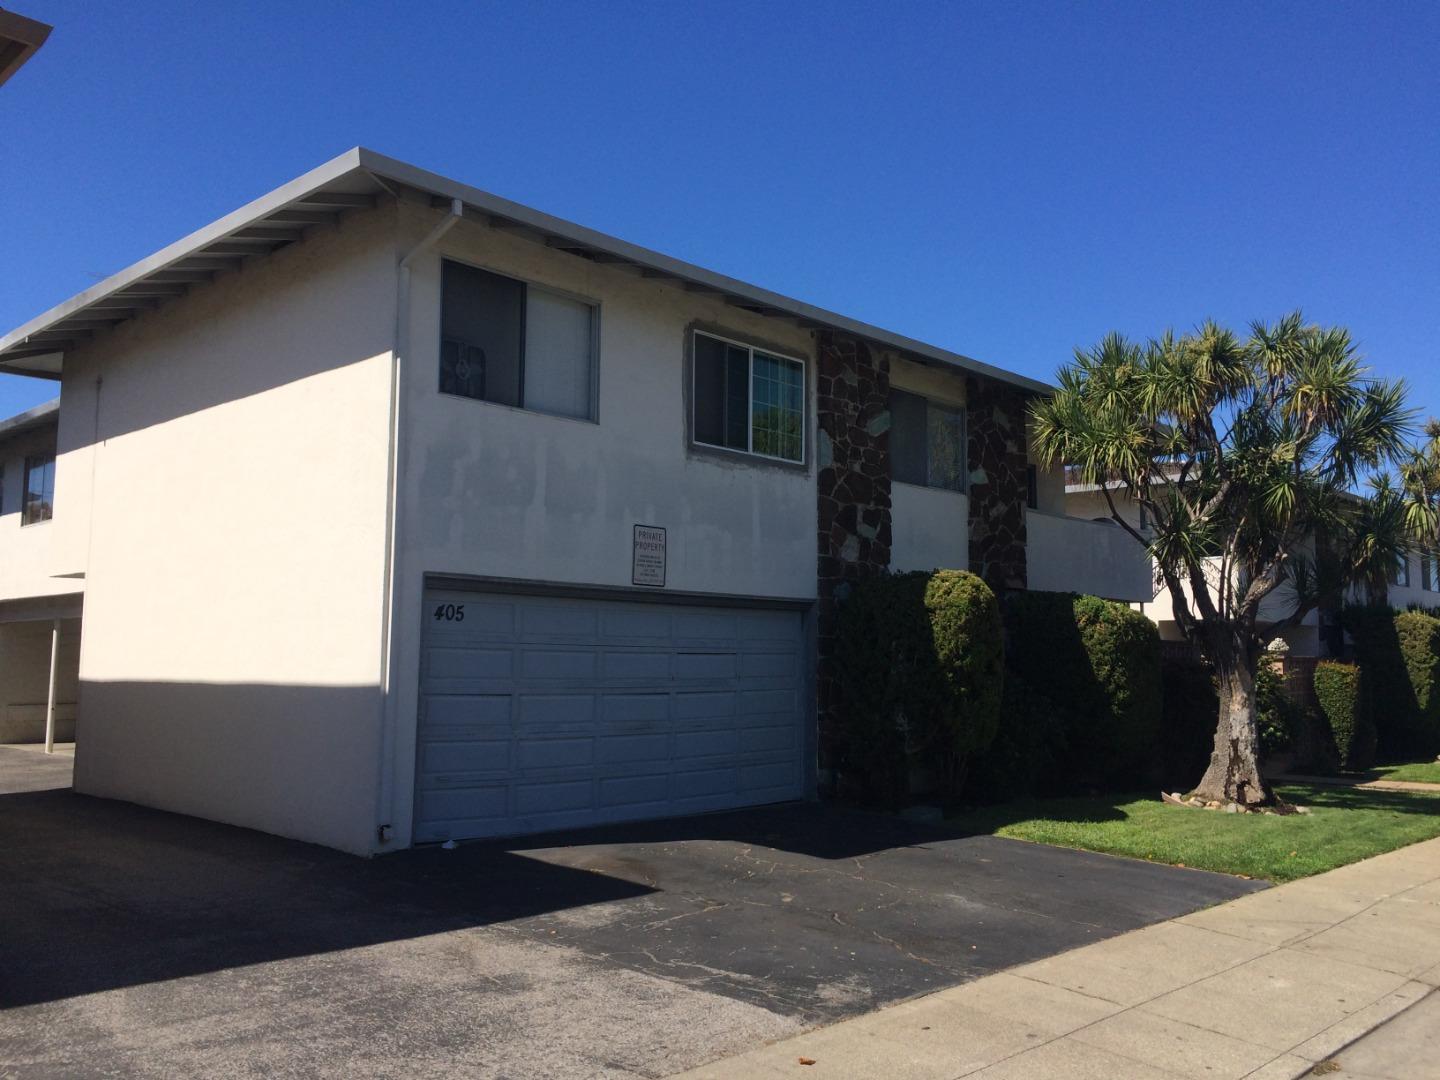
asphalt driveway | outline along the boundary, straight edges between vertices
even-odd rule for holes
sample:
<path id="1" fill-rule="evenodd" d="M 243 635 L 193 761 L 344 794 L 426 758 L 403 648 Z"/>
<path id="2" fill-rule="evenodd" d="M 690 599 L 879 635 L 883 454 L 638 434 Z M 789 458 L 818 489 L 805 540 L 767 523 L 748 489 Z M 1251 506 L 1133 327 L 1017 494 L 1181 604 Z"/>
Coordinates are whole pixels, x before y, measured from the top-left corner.
<path id="1" fill-rule="evenodd" d="M 70 793 L 69 760 L 0 747 L 0 1076 L 464 1076 L 519 1078 L 661 1076 L 792 1033 L 1207 906 L 1261 887 L 1243 880 L 943 830 L 832 807 L 801 805 L 440 850 L 431 847 L 368 861 L 244 830 Z"/>

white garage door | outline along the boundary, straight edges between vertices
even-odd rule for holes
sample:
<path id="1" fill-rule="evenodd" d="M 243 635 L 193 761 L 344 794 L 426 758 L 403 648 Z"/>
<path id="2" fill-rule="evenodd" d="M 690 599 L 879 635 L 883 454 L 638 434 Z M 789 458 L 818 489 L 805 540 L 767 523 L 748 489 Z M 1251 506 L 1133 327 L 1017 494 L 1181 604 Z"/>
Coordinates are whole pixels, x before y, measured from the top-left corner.
<path id="1" fill-rule="evenodd" d="M 799 612 L 433 590 L 426 593 L 418 741 L 415 842 L 507 835 L 615 821 L 660 817 L 795 799 L 803 794 L 802 621 Z"/>

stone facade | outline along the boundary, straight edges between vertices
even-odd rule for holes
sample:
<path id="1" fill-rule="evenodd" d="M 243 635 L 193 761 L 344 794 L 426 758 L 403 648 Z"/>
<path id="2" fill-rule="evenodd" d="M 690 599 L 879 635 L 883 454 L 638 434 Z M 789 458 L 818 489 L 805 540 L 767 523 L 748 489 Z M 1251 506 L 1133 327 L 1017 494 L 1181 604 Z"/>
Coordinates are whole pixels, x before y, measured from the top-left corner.
<path id="1" fill-rule="evenodd" d="M 835 728 L 832 715 L 834 616 L 852 583 L 889 569 L 891 538 L 891 489 L 889 451 L 889 355 L 851 336 L 826 331 L 817 335 L 818 612 L 820 761 L 822 779 L 831 778 L 836 759 Z"/>
<path id="2" fill-rule="evenodd" d="M 989 378 L 967 375 L 967 405 L 969 492 L 969 555 L 971 571 L 982 577 L 997 593 L 1009 589 L 1023 589 L 1027 586 L 1026 519 L 1028 492 L 1026 429 L 1026 395 L 1017 389 Z"/>

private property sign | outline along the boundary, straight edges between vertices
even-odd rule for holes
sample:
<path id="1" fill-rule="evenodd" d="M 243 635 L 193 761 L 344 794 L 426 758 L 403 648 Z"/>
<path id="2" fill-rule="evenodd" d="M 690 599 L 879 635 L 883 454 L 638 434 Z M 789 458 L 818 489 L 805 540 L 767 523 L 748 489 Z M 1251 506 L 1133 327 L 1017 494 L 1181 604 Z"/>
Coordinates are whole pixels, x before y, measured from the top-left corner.
<path id="1" fill-rule="evenodd" d="M 636 524 L 633 528 L 632 569 L 632 584 L 641 586 L 664 587 L 666 578 L 666 528 Z"/>

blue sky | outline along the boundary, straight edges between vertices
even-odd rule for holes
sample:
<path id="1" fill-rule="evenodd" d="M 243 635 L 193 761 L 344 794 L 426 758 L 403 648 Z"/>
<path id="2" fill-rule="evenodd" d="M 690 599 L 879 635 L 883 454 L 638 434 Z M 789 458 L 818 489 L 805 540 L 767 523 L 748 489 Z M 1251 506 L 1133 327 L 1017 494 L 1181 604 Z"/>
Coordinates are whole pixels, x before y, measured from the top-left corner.
<path id="1" fill-rule="evenodd" d="M 1440 412 L 1440 4 L 1424 3 L 741 3 L 125 3 L 7 0 L 10 7 L 56 25 L 48 44 L 0 92 L 0 331 L 8 330 L 92 283 L 357 143 L 626 239 L 1028 375 L 1049 379 L 1075 347 L 1114 329 L 1140 337 L 1214 317 L 1238 326 L 1300 307 L 1313 319 L 1348 325 L 1378 371 L 1409 378 L 1418 408 Z M 50 397 L 54 385 L 0 375 L 0 414 Z"/>

